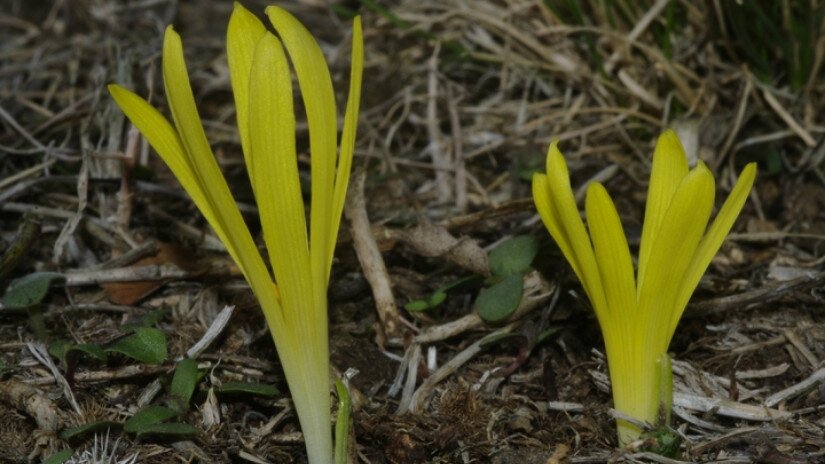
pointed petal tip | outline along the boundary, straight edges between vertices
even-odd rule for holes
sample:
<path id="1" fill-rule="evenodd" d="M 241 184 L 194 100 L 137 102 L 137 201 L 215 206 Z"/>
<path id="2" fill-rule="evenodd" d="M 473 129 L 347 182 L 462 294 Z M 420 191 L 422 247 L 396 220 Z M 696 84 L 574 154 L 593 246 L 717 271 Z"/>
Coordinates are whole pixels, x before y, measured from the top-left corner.
<path id="1" fill-rule="evenodd" d="M 668 128 L 658 137 L 654 151 L 654 159 L 658 153 L 665 154 L 670 157 L 677 156 L 682 159 L 687 160 L 687 156 L 685 152 L 682 143 L 674 129 Z"/>
<path id="2" fill-rule="evenodd" d="M 740 173 L 736 184 L 747 185 L 748 194 L 752 188 L 758 174 L 758 166 L 756 162 L 751 162 L 746 165 Z"/>
<path id="3" fill-rule="evenodd" d="M 756 176 L 758 172 L 758 165 L 756 162 L 752 162 L 747 164 L 740 175 L 740 177 L 744 176 L 751 177 L 756 177 Z"/>
<path id="4" fill-rule="evenodd" d="M 232 13 L 230 17 L 230 21 L 237 16 L 249 16 L 256 17 L 250 10 L 243 6 L 243 4 L 238 1 L 233 1 L 233 9 Z"/>
<path id="5" fill-rule="evenodd" d="M 165 29 L 163 41 L 163 46 L 164 48 L 173 44 L 177 45 L 178 44 L 182 44 L 182 41 L 179 34 L 178 34 L 173 25 L 169 24 Z"/>
<path id="6" fill-rule="evenodd" d="M 548 149 L 546 160 L 546 170 L 549 174 L 552 170 L 560 168 L 558 167 L 563 165 L 566 170 L 566 163 L 564 159 L 564 156 L 558 147 L 559 143 L 559 139 L 553 139 Z"/>
<path id="7" fill-rule="evenodd" d="M 693 170 L 697 170 L 706 171 L 712 174 L 709 168 L 706 163 L 702 160 L 698 160 L 696 165 Z"/>
<path id="8" fill-rule="evenodd" d="M 695 177 L 699 178 L 702 183 L 710 184 L 710 188 L 715 192 L 715 179 L 713 174 L 705 163 L 700 160 L 694 168 L 689 171 L 688 177 Z"/>

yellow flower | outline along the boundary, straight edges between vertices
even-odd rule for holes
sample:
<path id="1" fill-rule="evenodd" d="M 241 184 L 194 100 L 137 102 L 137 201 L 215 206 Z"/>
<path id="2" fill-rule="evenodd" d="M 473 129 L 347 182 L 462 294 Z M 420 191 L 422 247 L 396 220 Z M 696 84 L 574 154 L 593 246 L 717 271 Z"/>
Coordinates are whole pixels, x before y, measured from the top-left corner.
<path id="1" fill-rule="evenodd" d="M 171 26 L 166 29 L 163 48 L 163 79 L 173 125 L 143 99 L 118 85 L 109 85 L 110 93 L 131 122 L 137 127 L 174 173 L 240 268 L 262 308 L 275 342 L 305 438 L 310 464 L 332 463 L 332 442 L 330 424 L 327 302 L 326 296 L 330 272 L 353 157 L 360 98 L 363 58 L 363 45 L 360 18 L 354 18 L 350 88 L 339 147 L 337 136 L 337 111 L 330 74 L 320 47 L 303 25 L 283 9 L 272 6 L 265 11 L 279 37 L 271 33 L 254 15 L 236 2 L 227 33 L 227 51 L 239 131 L 246 167 L 259 209 L 264 238 L 272 270 L 268 270 L 239 211 L 209 145 L 197 111 L 184 60 L 181 39 Z M 298 172 L 292 80 L 289 61 L 295 69 L 308 121 L 311 162 L 311 205 L 309 231 L 307 226 Z"/>
<path id="2" fill-rule="evenodd" d="M 565 161 L 555 142 L 551 144 L 547 157 L 546 173 L 533 176 L 533 196 L 536 207 L 546 227 L 580 280 L 596 314 L 604 338 L 615 407 L 618 411 L 639 420 L 656 424 L 660 405 L 668 415 L 672 396 L 667 350 L 679 320 L 692 294 L 744 205 L 756 176 L 756 165 L 752 163 L 745 167 L 732 191 L 712 223 L 708 224 L 714 204 L 715 187 L 713 175 L 701 160 L 695 168 L 689 170 L 685 153 L 675 133 L 668 129 L 658 140 L 654 155 L 638 261 L 638 269 L 635 274 L 628 244 L 616 208 L 602 184 L 594 183 L 588 187 L 585 207 L 587 222 L 586 230 L 575 202 Z M 640 429 L 627 421 L 619 420 L 617 426 L 620 445 L 625 445 L 639 436 Z"/>

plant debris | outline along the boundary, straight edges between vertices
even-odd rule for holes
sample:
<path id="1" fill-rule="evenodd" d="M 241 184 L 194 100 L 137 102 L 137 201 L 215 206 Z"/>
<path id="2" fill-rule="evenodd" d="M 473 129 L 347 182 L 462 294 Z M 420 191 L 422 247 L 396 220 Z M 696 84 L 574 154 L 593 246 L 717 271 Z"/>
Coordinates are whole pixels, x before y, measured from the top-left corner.
<path id="1" fill-rule="evenodd" d="M 350 16 L 363 15 L 366 71 L 354 171 L 364 173 L 363 185 L 351 185 L 348 228 L 342 226 L 330 283 L 330 331 L 333 371 L 359 370 L 350 381 L 353 463 L 392 463 L 825 462 L 825 314 L 823 310 L 825 173 L 824 4 L 815 1 L 779 2 L 425 0 L 323 2 L 302 0 L 285 4 L 319 39 L 339 90 L 349 77 Z M 56 276 L 22 307 L 0 309 L 0 417 L 0 462 L 20 463 L 71 455 L 66 462 L 87 463 L 95 450 L 115 462 L 306 462 L 303 437 L 263 316 L 236 266 L 166 167 L 129 125 L 105 91 L 106 83 L 118 82 L 163 105 L 160 54 L 163 28 L 172 23 L 186 39 L 187 64 L 208 137 L 247 224 L 262 247 L 255 201 L 244 168 L 223 44 L 232 2 L 156 0 L 142 2 L 9 0 L 0 21 L 0 298 L 28 275 Z M 530 177 L 544 169 L 546 147 L 555 139 L 564 150 L 579 203 L 590 181 L 603 182 L 612 193 L 633 252 L 639 245 L 652 148 L 664 128 L 673 128 L 683 142 L 691 164 L 703 159 L 717 180 L 718 201 L 728 194 L 744 164 L 756 161 L 761 171 L 740 219 L 703 278 L 670 344 L 674 375 L 673 429 L 649 431 L 641 440 L 618 450 L 602 337 L 579 283 L 542 227 L 530 197 Z M 524 287 L 517 309 L 480 318 L 475 301 L 498 277 L 489 256 L 514 237 L 532 237 L 537 252 L 528 267 L 516 266 Z M 298 117 L 298 148 L 302 182 L 308 182 L 307 125 Z M 148 408 L 168 414 L 133 433 L 122 426 Z M 243 5 L 260 12 L 269 2 L 250 0 Z M 412 301 L 425 301 L 425 310 L 405 310 Z"/>

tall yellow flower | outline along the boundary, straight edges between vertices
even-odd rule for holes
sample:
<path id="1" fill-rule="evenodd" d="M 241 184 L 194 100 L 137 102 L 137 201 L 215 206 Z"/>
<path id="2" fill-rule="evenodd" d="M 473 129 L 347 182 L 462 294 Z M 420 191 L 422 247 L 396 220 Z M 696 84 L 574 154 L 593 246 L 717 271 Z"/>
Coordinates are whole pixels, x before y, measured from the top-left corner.
<path id="1" fill-rule="evenodd" d="M 659 137 L 654 154 L 638 260 L 638 269 L 635 274 L 628 244 L 616 208 L 602 184 L 594 183 L 588 187 L 585 207 L 587 222 L 587 230 L 575 202 L 565 161 L 555 142 L 551 144 L 547 157 L 546 173 L 533 176 L 533 198 L 542 220 L 581 282 L 595 312 L 604 337 L 615 408 L 626 415 L 652 424 L 657 422 L 660 405 L 668 415 L 672 396 L 667 350 L 679 320 L 701 277 L 732 227 L 747 198 L 756 176 L 756 165 L 752 163 L 745 167 L 732 191 L 712 223 L 707 227 L 714 204 L 715 184 L 711 171 L 700 161 L 696 167 L 689 170 L 686 155 L 675 133 L 669 130 Z M 640 429 L 627 421 L 619 420 L 617 424 L 620 445 L 625 445 L 639 436 Z"/>
<path id="2" fill-rule="evenodd" d="M 304 435 L 311 464 L 331 464 L 333 451 L 330 425 L 328 329 L 326 292 L 353 156 L 359 107 L 363 62 L 363 45 L 360 18 L 355 18 L 353 28 L 350 88 L 339 147 L 337 132 L 337 112 L 331 77 L 320 47 L 303 25 L 283 9 L 271 5 L 265 11 L 278 36 L 270 33 L 259 19 L 236 2 L 227 33 L 227 51 L 239 133 L 249 178 L 258 204 L 264 239 L 273 273 L 268 270 L 239 211 L 209 145 L 197 111 L 184 60 L 181 39 L 171 26 L 166 29 L 163 48 L 163 79 L 173 125 L 142 98 L 118 85 L 109 85 L 110 93 L 131 122 L 137 127 L 174 173 L 240 268 L 262 308 L 275 342 Z M 295 69 L 308 121 L 311 162 L 311 200 L 310 223 L 307 227 L 297 162 L 293 89 L 289 61 Z"/>

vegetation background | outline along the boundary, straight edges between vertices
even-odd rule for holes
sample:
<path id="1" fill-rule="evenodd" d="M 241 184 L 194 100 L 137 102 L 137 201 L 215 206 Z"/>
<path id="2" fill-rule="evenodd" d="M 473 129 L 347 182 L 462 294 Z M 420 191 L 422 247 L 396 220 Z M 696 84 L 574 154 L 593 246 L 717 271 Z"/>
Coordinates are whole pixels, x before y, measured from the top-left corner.
<path id="1" fill-rule="evenodd" d="M 365 84 L 353 181 L 330 289 L 332 362 L 339 373 L 354 367 L 353 463 L 726 462 L 814 463 L 825 461 L 825 321 L 823 287 L 825 116 L 825 2 L 817 0 L 626 0 L 345 0 L 281 2 L 309 26 L 327 53 L 338 84 L 348 77 L 350 17 L 363 16 L 366 47 Z M 236 130 L 223 41 L 232 2 L 201 0 L 3 0 L 0 17 L 0 335 L 0 462 L 203 462 L 303 462 L 301 437 L 269 334 L 243 279 L 170 173 L 129 126 L 104 89 L 116 81 L 165 108 L 159 64 L 163 28 L 173 23 L 183 39 L 196 98 L 210 140 L 250 225 L 258 230 Z M 761 175 L 737 225 L 700 286 L 670 347 L 677 378 L 673 430 L 659 430 L 627 450 L 617 450 L 599 328 L 573 275 L 538 220 L 530 198 L 529 176 L 542 166 L 547 145 L 559 138 L 576 186 L 603 181 L 616 201 L 633 247 L 638 243 L 652 147 L 659 132 L 675 127 L 692 160 L 703 159 L 715 173 L 721 198 L 745 163 L 757 160 Z M 246 0 L 245 7 L 260 14 L 269 2 Z"/>

